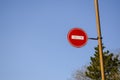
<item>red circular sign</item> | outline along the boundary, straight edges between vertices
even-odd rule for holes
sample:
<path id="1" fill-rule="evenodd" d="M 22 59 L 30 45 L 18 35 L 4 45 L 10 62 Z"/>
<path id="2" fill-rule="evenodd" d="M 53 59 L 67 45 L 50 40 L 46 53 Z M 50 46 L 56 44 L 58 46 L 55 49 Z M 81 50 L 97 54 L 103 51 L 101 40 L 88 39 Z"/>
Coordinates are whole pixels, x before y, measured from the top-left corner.
<path id="1" fill-rule="evenodd" d="M 83 46 L 87 43 L 88 37 L 85 31 L 80 28 L 74 28 L 69 31 L 67 36 L 68 40 L 72 46 L 77 47 L 78 48 Z"/>

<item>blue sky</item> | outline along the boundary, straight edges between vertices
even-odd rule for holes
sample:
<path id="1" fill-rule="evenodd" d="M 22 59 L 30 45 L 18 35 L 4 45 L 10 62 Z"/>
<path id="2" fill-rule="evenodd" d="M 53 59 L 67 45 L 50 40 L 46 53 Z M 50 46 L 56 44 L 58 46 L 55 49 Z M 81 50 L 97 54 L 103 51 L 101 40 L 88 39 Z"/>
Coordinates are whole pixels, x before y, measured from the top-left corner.
<path id="1" fill-rule="evenodd" d="M 97 37 L 96 25 L 95 16 L 94 4 L 94 0 L 0 0 L 0 80 L 66 80 L 70 78 L 72 73 L 77 69 L 87 64 L 89 64 L 90 60 L 90 56 L 93 56 L 94 52 L 94 48 L 97 44 L 97 41 L 93 41 L 89 40 L 85 46 L 81 48 L 76 48 L 70 45 L 67 39 L 67 35 L 68 31 L 72 28 L 77 27 L 84 29 L 88 35 L 88 37 Z M 99 0 L 100 15 L 101 21 L 101 27 L 103 39 L 103 42 L 106 47 L 106 49 L 111 50 L 115 50 L 120 48 L 119 44 L 120 40 L 119 33 L 120 35 L 120 29 L 119 25 L 120 21 L 120 15 L 119 17 L 120 12 L 119 5 L 120 1 L 118 0 Z"/>

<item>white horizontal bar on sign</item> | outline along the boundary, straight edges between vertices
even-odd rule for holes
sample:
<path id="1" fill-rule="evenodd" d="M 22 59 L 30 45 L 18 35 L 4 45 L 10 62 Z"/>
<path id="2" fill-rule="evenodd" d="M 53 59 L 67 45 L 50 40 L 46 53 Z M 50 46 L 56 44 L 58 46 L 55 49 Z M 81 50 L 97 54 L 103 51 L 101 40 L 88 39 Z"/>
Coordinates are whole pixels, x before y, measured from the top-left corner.
<path id="1" fill-rule="evenodd" d="M 84 40 L 84 36 L 73 35 L 72 34 L 71 39 L 80 40 Z"/>

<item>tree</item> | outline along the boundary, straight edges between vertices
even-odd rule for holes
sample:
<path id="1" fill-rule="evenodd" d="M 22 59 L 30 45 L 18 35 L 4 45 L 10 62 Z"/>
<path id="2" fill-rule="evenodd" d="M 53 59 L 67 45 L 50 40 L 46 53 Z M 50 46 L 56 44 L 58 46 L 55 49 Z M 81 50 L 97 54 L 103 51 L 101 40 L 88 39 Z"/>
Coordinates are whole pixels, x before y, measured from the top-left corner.
<path id="1" fill-rule="evenodd" d="M 80 69 L 76 70 L 73 76 L 73 80 L 92 80 L 90 78 L 85 75 L 86 67 L 83 68 L 85 69 Z"/>
<path id="2" fill-rule="evenodd" d="M 113 55 L 113 53 L 111 53 L 107 50 L 108 51 L 104 51 L 103 54 L 104 65 L 105 75 L 106 79 L 104 80 L 120 80 L 120 76 L 119 78 L 120 74 L 120 60 L 118 58 L 119 56 L 118 55 L 116 56 Z M 93 49 L 95 49 L 95 53 L 93 57 L 91 57 L 91 61 L 89 66 L 87 68 L 86 73 L 85 71 L 86 76 L 93 80 L 101 80 L 100 64 L 99 57 L 99 50 L 98 46 Z M 103 51 L 105 49 L 104 45 L 103 47 Z"/>

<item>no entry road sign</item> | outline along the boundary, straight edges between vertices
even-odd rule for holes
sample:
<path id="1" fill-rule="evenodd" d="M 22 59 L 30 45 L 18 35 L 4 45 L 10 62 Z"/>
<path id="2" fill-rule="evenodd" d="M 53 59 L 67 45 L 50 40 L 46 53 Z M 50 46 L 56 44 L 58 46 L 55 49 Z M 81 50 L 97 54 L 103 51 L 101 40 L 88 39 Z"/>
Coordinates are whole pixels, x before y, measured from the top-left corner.
<path id="1" fill-rule="evenodd" d="M 80 28 L 74 28 L 69 31 L 67 36 L 68 40 L 72 46 L 77 47 L 78 48 L 83 46 L 87 43 L 88 37 L 85 31 Z"/>

